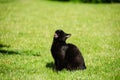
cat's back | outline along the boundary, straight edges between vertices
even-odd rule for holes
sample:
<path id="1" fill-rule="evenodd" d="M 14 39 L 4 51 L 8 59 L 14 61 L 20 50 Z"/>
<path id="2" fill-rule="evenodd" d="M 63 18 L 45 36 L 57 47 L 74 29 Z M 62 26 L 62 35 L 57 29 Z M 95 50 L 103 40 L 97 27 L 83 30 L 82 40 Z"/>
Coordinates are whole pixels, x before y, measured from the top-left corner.
<path id="1" fill-rule="evenodd" d="M 76 45 L 69 43 L 67 44 L 68 48 L 66 52 L 66 55 L 68 55 L 72 57 L 74 56 L 81 55 L 81 53 L 79 49 L 78 49 Z"/>
<path id="2" fill-rule="evenodd" d="M 71 51 L 75 51 L 73 52 L 79 51 L 79 50 L 76 45 L 69 43 L 67 44 L 68 48 L 68 52 L 70 50 Z"/>

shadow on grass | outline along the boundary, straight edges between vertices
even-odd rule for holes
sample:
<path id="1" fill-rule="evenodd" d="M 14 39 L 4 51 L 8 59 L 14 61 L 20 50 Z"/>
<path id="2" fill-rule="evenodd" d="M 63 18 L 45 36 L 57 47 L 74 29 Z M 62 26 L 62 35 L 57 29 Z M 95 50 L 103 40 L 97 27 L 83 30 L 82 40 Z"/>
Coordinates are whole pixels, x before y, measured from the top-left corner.
<path id="1" fill-rule="evenodd" d="M 7 45 L 0 44 L 0 48 L 7 47 L 9 48 L 11 46 Z"/>
<path id="2" fill-rule="evenodd" d="M 19 54 L 19 52 L 10 50 L 1 50 L 0 48 L 0 53 L 5 54 Z"/>
<path id="3" fill-rule="evenodd" d="M 10 48 L 10 45 L 8 45 L 0 44 L 0 54 L 10 54 L 8 55 L 13 54 L 25 55 L 34 56 L 41 56 L 40 53 L 40 52 L 33 51 L 29 50 L 31 51 L 22 51 L 12 50 L 8 49 Z"/>
<path id="4" fill-rule="evenodd" d="M 46 64 L 46 68 L 49 68 L 55 71 L 55 66 L 53 62 L 50 62 Z"/>
<path id="5" fill-rule="evenodd" d="M 19 52 L 11 50 L 3 49 L 5 48 L 9 48 L 11 46 L 8 45 L 0 44 L 0 53 L 5 54 L 19 54 Z"/>

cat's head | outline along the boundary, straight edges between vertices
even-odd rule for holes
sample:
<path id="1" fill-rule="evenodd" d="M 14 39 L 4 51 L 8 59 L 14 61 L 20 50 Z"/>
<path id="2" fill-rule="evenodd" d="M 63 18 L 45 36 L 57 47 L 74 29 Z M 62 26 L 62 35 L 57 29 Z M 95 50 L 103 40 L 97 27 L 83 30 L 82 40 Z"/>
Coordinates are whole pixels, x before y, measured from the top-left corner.
<path id="1" fill-rule="evenodd" d="M 66 33 L 62 30 L 58 29 L 60 30 L 56 30 L 54 36 L 54 40 L 63 41 L 67 41 L 65 40 L 71 36 L 71 34 Z"/>

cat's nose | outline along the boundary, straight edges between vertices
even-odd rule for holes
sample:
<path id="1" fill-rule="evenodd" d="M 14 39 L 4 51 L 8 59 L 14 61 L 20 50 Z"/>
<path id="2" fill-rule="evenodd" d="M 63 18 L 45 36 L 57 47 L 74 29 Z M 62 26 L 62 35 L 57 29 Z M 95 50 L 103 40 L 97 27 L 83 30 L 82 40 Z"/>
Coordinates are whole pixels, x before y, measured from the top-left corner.
<path id="1" fill-rule="evenodd" d="M 55 32 L 54 37 L 57 38 L 58 38 L 58 36 Z"/>

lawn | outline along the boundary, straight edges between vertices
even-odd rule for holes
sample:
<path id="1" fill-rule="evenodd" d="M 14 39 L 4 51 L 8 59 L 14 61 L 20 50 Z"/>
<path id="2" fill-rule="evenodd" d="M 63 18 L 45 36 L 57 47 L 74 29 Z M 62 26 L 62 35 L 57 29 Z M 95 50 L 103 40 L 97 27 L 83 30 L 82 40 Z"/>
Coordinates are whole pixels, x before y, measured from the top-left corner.
<path id="1" fill-rule="evenodd" d="M 0 0 L 0 80 L 120 80 L 120 4 L 87 4 L 67 2 L 61 2 L 45 0 Z M 73 34 L 67 41 L 68 43 L 72 43 L 78 46 L 82 53 L 84 57 L 86 63 L 87 69 L 82 71 L 80 70 L 74 71 L 70 71 L 64 70 L 57 72 L 53 70 L 54 64 L 53 58 L 52 58 L 50 50 L 53 38 L 54 31 L 58 29 L 63 29 L 65 32 Z"/>

